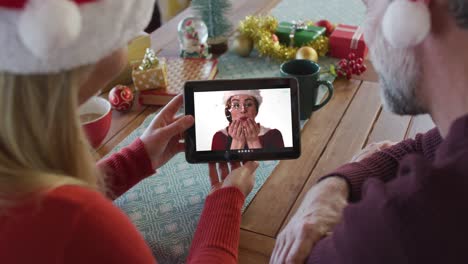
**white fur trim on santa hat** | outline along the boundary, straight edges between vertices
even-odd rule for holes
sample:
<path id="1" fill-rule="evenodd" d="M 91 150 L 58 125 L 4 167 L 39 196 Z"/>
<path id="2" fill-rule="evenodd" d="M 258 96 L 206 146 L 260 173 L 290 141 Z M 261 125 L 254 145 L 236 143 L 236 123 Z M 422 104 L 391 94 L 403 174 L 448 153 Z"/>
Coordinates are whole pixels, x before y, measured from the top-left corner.
<path id="1" fill-rule="evenodd" d="M 418 45 L 426 38 L 430 31 L 431 25 L 431 19 L 428 4 L 421 0 L 417 1 L 405 0 L 394 0 L 387 9 L 384 16 L 382 25 L 383 29 L 383 33 L 388 42 L 395 48 L 404 48 Z"/>
<path id="2" fill-rule="evenodd" d="M 224 94 L 223 99 L 223 104 L 225 105 L 228 100 L 233 96 L 238 95 L 246 95 L 254 97 L 257 101 L 259 105 L 260 106 L 263 100 L 259 90 L 234 90 L 230 91 L 226 91 Z"/>
<path id="3" fill-rule="evenodd" d="M 37 4 L 52 0 L 29 0 L 25 10 L 5 8 L 0 7 L 0 71 L 22 74 L 37 74 L 58 72 L 75 68 L 86 65 L 93 64 L 120 48 L 124 47 L 147 26 L 151 18 L 155 0 L 98 0 L 77 5 L 81 19 L 81 29 L 78 36 L 71 43 L 60 49 L 50 51 L 46 56 L 39 57 L 35 54 L 44 54 L 45 48 L 34 50 L 22 35 L 35 29 L 26 26 L 20 31 L 20 19 L 29 19 L 23 16 L 23 12 L 37 1 Z M 63 23 L 63 21 L 51 20 L 46 23 Z M 37 34 L 30 39 L 41 38 Z M 44 17 L 40 15 L 42 23 Z M 59 0 L 63 1 L 73 1 L 71 0 Z"/>
<path id="4" fill-rule="evenodd" d="M 43 59 L 55 52 L 59 52 L 75 41 L 79 35 L 81 30 L 81 16 L 77 4 L 71 1 L 65 0 L 30 0 L 25 9 L 20 16 L 18 28 L 20 38 L 28 49 L 36 56 Z"/>

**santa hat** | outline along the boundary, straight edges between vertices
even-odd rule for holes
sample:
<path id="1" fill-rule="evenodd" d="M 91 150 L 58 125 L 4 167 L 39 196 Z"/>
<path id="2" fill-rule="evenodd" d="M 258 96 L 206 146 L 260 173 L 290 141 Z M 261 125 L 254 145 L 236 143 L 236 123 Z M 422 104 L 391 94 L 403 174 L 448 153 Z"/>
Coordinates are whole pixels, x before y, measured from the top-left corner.
<path id="1" fill-rule="evenodd" d="M 224 94 L 223 99 L 224 106 L 226 104 L 229 99 L 233 96 L 238 95 L 246 95 L 254 97 L 257 101 L 259 106 L 260 106 L 263 100 L 259 90 L 234 90 L 230 91 L 226 91 Z"/>
<path id="2" fill-rule="evenodd" d="M 405 48 L 417 46 L 419 44 L 426 38 L 430 31 L 431 27 L 431 20 L 429 6 L 431 0 L 393 0 L 387 9 L 384 15 L 382 24 L 384 36 L 391 45 L 396 48 Z"/>
<path id="3" fill-rule="evenodd" d="M 146 27 L 151 17 L 155 0 L 11 0 L 0 0 L 0 71 L 22 74 L 31 74 L 52 73 L 94 63 L 120 48 L 124 47 Z"/>

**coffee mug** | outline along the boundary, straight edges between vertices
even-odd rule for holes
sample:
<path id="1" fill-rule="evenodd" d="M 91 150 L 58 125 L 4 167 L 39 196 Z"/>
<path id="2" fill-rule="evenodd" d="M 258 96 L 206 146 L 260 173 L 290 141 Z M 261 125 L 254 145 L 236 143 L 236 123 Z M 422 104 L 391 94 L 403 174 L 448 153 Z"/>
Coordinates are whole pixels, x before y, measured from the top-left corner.
<path id="1" fill-rule="evenodd" d="M 106 99 L 96 96 L 91 98 L 86 102 L 80 106 L 79 111 L 80 118 L 81 124 L 92 147 L 95 148 L 99 147 L 106 136 L 110 128 L 112 117 L 111 105 Z"/>
<path id="2" fill-rule="evenodd" d="M 315 62 L 308 60 L 292 60 L 281 64 L 280 69 L 281 75 L 285 77 L 293 77 L 297 79 L 299 84 L 300 110 L 300 119 L 303 120 L 310 118 L 312 112 L 321 108 L 329 102 L 333 94 L 333 86 L 331 82 L 327 81 L 319 80 L 320 72 L 320 66 Z M 319 88 L 321 85 L 325 85 L 328 89 L 328 96 L 321 104 L 316 104 Z"/>

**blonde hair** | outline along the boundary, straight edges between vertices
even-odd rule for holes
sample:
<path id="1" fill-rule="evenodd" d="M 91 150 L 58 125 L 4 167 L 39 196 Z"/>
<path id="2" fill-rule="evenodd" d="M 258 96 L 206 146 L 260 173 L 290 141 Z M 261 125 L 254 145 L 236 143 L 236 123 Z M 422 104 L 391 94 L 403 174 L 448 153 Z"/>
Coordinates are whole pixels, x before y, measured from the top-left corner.
<path id="1" fill-rule="evenodd" d="M 21 197 L 58 187 L 67 184 L 81 185 L 96 189 L 104 188 L 103 180 L 95 165 L 95 161 L 91 153 L 91 149 L 82 131 L 78 115 L 78 95 L 81 82 L 93 67 L 88 66 L 77 69 L 56 74 L 40 75 L 16 75 L 8 73 L 0 73 L 0 210 L 16 203 Z"/>

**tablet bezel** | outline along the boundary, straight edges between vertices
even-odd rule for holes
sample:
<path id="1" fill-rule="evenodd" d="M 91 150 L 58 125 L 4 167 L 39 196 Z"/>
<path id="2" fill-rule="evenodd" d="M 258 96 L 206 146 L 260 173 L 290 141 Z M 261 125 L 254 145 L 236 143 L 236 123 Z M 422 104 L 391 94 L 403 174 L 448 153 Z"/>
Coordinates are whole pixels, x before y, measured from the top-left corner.
<path id="1" fill-rule="evenodd" d="M 265 152 L 261 150 L 249 150 L 249 152 L 240 152 L 239 150 L 213 151 L 196 151 L 196 140 L 195 125 L 188 129 L 185 135 L 185 150 L 186 160 L 190 163 L 225 162 L 234 161 L 265 160 L 271 160 L 294 159 L 300 157 L 301 152 L 300 135 L 299 102 L 299 89 L 297 80 L 295 78 L 284 77 L 280 78 L 262 78 L 250 79 L 228 80 L 190 81 L 185 83 L 184 90 L 184 98 L 185 114 L 195 116 L 194 93 L 199 92 L 239 90 L 275 89 L 276 88 L 290 88 L 293 142 L 293 147 L 285 149 L 281 151 L 269 152 Z"/>

